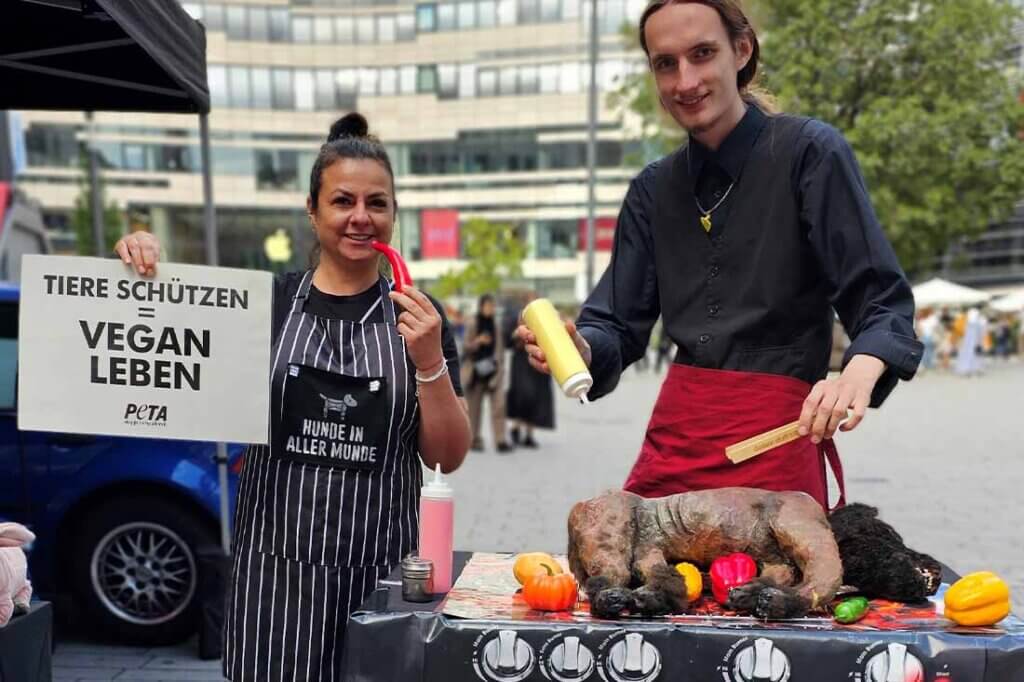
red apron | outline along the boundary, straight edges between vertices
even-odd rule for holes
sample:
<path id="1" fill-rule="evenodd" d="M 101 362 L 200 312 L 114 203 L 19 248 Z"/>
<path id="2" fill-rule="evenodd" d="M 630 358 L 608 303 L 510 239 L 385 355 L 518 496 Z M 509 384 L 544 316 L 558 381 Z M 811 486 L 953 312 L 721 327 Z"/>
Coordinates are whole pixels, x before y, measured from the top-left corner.
<path id="1" fill-rule="evenodd" d="M 625 484 L 624 489 L 646 497 L 658 497 L 686 491 L 736 486 L 782 491 L 794 490 L 807 492 L 829 510 L 825 462 L 829 461 L 840 490 L 839 507 L 845 503 L 845 489 L 841 464 L 833 441 L 829 439 L 815 446 L 808 437 L 802 437 L 735 465 L 724 456 L 726 447 L 797 419 L 811 386 L 800 379 L 773 374 L 707 369 L 672 363 L 651 417 L 640 454 Z"/>

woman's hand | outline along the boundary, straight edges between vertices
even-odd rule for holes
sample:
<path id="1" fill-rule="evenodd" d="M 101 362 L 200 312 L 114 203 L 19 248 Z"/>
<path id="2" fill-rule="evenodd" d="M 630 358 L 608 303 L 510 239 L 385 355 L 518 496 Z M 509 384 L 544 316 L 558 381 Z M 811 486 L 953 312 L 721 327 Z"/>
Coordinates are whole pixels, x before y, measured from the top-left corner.
<path id="1" fill-rule="evenodd" d="M 523 343 L 530 364 L 535 370 L 547 374 L 551 373 L 544 353 L 538 344 L 535 334 L 520 319 L 520 323 L 515 332 L 515 336 Z M 565 320 L 565 327 L 585 363 L 589 369 L 592 359 L 592 354 L 589 344 L 582 335 L 578 333 L 574 322 L 570 320 Z"/>
<path id="2" fill-rule="evenodd" d="M 114 250 L 126 265 L 131 265 L 140 275 L 149 276 L 155 275 L 157 263 L 159 259 L 161 249 L 159 240 L 153 234 L 143 231 L 135 231 L 119 240 L 115 245 Z"/>
<path id="3" fill-rule="evenodd" d="M 862 420 L 868 407 L 873 389 L 886 367 L 884 362 L 872 356 L 860 354 L 853 356 L 838 378 L 822 380 L 816 384 L 804 402 L 800 418 L 799 432 L 801 436 L 810 434 L 812 443 L 818 443 L 833 436 L 837 428 L 843 431 L 849 431 L 855 428 Z M 847 421 L 848 411 L 853 408 L 853 415 Z"/>
<path id="4" fill-rule="evenodd" d="M 414 287 L 406 286 L 401 293 L 393 291 L 389 294 L 391 300 L 403 308 L 403 312 L 398 316 L 397 323 L 399 333 L 405 340 L 408 353 L 417 370 L 426 374 L 437 370 L 445 360 L 441 348 L 441 318 L 428 297 Z"/>

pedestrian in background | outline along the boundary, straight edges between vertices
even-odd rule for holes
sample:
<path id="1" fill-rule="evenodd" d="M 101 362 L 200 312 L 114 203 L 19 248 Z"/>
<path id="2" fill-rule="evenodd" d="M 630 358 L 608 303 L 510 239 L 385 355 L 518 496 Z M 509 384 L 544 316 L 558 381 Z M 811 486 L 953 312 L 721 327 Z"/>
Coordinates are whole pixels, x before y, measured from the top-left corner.
<path id="1" fill-rule="evenodd" d="M 506 316 L 505 337 L 512 350 L 511 355 L 507 401 L 507 416 L 512 425 L 510 432 L 512 445 L 534 448 L 539 446 L 534 437 L 534 428 L 553 429 L 555 425 L 554 404 L 552 382 L 550 375 L 539 372 L 530 365 L 524 342 L 515 333 L 517 322 L 521 316 L 522 308 L 537 297 L 535 292 L 529 292 L 522 296 L 522 306 Z"/>
<path id="2" fill-rule="evenodd" d="M 468 404 L 472 436 L 471 448 L 476 451 L 484 450 L 480 434 L 480 424 L 485 397 L 489 402 L 492 434 L 497 452 L 506 453 L 512 449 L 505 438 L 505 425 L 506 421 L 503 380 L 504 341 L 497 318 L 495 301 L 492 295 L 486 294 L 480 297 L 476 313 L 467 321 L 464 344 L 465 359 L 462 378 Z"/>

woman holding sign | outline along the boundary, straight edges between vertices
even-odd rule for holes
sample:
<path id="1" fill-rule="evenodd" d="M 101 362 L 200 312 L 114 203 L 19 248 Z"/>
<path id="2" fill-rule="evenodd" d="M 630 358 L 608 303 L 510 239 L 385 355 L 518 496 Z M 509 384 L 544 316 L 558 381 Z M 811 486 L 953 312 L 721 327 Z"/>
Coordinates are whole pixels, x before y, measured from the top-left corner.
<path id="1" fill-rule="evenodd" d="M 348 615 L 417 544 L 421 463 L 450 472 L 461 464 L 470 445 L 470 427 L 461 391 L 455 342 L 440 304 L 412 286 L 396 291 L 379 273 L 379 255 L 370 242 L 391 242 L 396 212 L 393 171 L 382 143 L 367 134 L 367 120 L 353 112 L 335 123 L 313 166 L 306 212 L 317 238 L 314 270 L 278 277 L 275 287 L 270 446 L 250 446 L 242 475 L 234 528 L 234 567 L 225 620 L 224 674 L 231 680 L 342 679 L 341 660 Z M 154 271 L 159 246 L 153 237 L 136 233 L 119 242 L 117 252 L 143 274 Z"/>

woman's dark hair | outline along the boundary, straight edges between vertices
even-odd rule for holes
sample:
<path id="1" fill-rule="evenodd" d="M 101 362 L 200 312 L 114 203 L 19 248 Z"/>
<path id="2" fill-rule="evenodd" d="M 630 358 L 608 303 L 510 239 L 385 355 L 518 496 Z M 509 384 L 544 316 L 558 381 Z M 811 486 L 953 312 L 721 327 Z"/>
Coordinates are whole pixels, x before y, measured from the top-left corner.
<path id="1" fill-rule="evenodd" d="M 313 208 L 317 206 L 323 171 L 339 159 L 370 159 L 378 162 L 388 171 L 394 189 L 394 173 L 386 149 L 378 138 L 368 133 L 368 123 L 365 117 L 356 112 L 352 112 L 335 121 L 331 127 L 326 142 L 322 145 L 311 170 L 309 195 Z"/>
<path id="2" fill-rule="evenodd" d="M 369 127 L 366 118 L 357 112 L 352 112 L 335 121 L 331 127 L 326 141 L 321 147 L 312 167 L 310 175 L 309 197 L 312 210 L 316 210 L 324 170 L 340 159 L 368 159 L 376 161 L 384 167 L 390 177 L 392 186 L 392 203 L 396 216 L 398 208 L 397 201 L 394 197 L 394 173 L 386 149 L 377 137 L 369 134 Z M 320 244 L 316 242 L 309 256 L 310 266 L 314 268 L 319 260 Z M 385 275 L 389 268 L 384 267 Z"/>
<path id="3" fill-rule="evenodd" d="M 741 7 L 739 0 L 652 0 L 641 16 L 639 23 L 639 39 L 646 55 L 650 57 L 645 35 L 645 27 L 647 22 L 654 13 L 668 5 L 690 3 L 702 4 L 716 10 L 725 28 L 730 41 L 734 44 L 740 39 L 745 37 L 750 41 L 752 50 L 750 58 L 745 66 L 737 74 L 737 85 L 741 95 L 747 101 L 757 105 L 762 109 L 771 112 L 776 110 L 775 99 L 755 82 L 759 60 L 759 42 L 755 31 Z"/>

